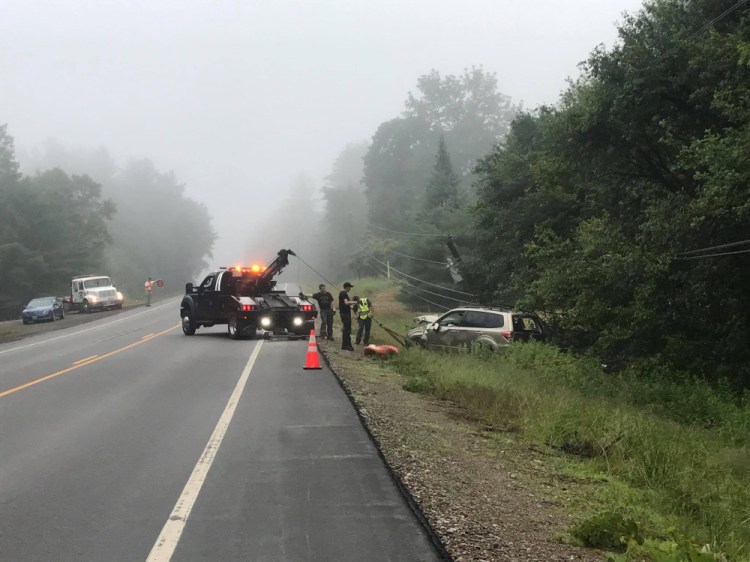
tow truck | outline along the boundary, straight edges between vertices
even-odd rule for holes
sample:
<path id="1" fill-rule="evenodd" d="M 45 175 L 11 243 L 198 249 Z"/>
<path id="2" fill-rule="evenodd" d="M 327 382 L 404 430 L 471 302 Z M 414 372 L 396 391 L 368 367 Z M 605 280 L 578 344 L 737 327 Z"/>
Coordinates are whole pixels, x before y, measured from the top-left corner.
<path id="1" fill-rule="evenodd" d="M 180 315 L 183 334 L 193 336 L 198 328 L 226 324 L 229 336 L 233 339 L 247 339 L 255 337 L 259 330 L 277 335 L 305 336 L 314 328 L 315 308 L 303 295 L 290 295 L 283 291 L 275 289 L 276 281 L 272 280 L 289 264 L 289 256 L 296 255 L 291 249 L 281 249 L 275 259 L 265 266 L 261 265 L 224 267 L 207 275 L 201 284 L 196 287 L 191 283 L 186 283 L 186 293 L 180 304 Z"/>

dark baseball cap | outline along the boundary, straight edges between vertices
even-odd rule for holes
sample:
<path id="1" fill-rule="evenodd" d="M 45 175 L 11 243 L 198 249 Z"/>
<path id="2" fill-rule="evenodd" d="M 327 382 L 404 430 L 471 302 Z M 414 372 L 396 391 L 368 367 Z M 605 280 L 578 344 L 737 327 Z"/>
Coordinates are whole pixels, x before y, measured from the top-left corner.
<path id="1" fill-rule="evenodd" d="M 344 288 L 353 288 L 354 286 L 349 282 L 345 282 L 343 285 Z"/>

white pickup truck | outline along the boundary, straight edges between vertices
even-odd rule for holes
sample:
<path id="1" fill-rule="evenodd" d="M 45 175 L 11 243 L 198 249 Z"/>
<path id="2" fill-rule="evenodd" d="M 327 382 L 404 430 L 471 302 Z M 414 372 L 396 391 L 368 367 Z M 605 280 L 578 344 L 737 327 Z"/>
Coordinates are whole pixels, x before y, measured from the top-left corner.
<path id="1" fill-rule="evenodd" d="M 122 293 L 118 291 L 109 277 L 89 275 L 72 278 L 71 285 L 70 308 L 79 312 L 89 313 L 97 309 L 101 310 L 108 309 L 121 309 L 124 299 Z"/>

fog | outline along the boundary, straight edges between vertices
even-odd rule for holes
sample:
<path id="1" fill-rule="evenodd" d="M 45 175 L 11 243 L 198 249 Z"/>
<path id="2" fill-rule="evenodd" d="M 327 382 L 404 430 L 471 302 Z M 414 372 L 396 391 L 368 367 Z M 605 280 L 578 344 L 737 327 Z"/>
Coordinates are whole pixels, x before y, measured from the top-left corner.
<path id="1" fill-rule="evenodd" d="M 237 2 L 153 1 L 109 2 L 4 0 L 0 5 L 0 124 L 7 123 L 22 165 L 28 168 L 31 154 L 49 138 L 74 149 L 105 148 L 116 162 L 148 157 L 163 172 L 173 171 L 191 198 L 206 204 L 218 236 L 212 259 L 217 265 L 252 258 L 252 226 L 269 227 L 269 215 L 290 204 L 287 191 L 303 178 L 314 190 L 322 186 L 338 154 L 348 143 L 370 140 L 380 123 L 398 116 L 418 77 L 436 69 L 445 76 L 477 65 L 497 75 L 499 90 L 527 108 L 556 101 L 568 78 L 578 76 L 577 64 L 599 43 L 611 46 L 616 38 L 616 21 L 642 4 L 637 0 L 581 0 L 521 2 L 514 0 L 473 0 L 469 2 L 383 0 L 362 2 L 349 0 Z M 289 215 L 281 212 L 275 220 L 283 225 Z"/>

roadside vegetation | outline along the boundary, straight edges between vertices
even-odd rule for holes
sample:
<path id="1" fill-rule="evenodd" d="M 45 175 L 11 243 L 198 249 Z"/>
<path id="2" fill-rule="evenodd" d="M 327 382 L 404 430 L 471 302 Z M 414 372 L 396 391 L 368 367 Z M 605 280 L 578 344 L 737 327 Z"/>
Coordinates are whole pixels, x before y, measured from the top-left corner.
<path id="1" fill-rule="evenodd" d="M 544 452 L 549 463 L 579 485 L 565 503 L 577 521 L 560 539 L 609 551 L 612 560 L 694 561 L 740 561 L 750 559 L 750 395 L 739 396 L 729 388 L 717 388 L 700 379 L 678 381 L 655 370 L 649 378 L 626 370 L 616 375 L 606 372 L 595 357 L 563 352 L 552 345 L 526 344 L 513 346 L 506 354 L 479 350 L 456 353 L 444 353 L 411 348 L 405 350 L 388 364 L 403 377 L 404 390 L 434 396 L 463 407 L 471 419 L 492 431 L 515 435 L 517 439 Z M 377 305 L 377 320 L 399 331 L 414 315 L 394 298 L 399 293 L 392 282 L 381 279 L 356 282 L 358 294 L 369 294 Z M 392 343 L 382 330 L 375 331 L 377 342 Z"/>
<path id="2" fill-rule="evenodd" d="M 6 125 L 0 123 L 0 283 L 4 288 L 0 296 L 0 320 L 18 318 L 22 308 L 31 298 L 48 295 L 61 296 L 69 293 L 73 276 L 91 273 L 111 276 L 128 301 L 141 298 L 145 278 L 164 279 L 167 290 L 176 291 L 207 265 L 203 258 L 210 255 L 215 237 L 206 207 L 185 196 L 184 188 L 172 174 L 161 173 L 147 160 L 133 161 L 119 168 L 104 150 L 85 152 L 69 151 L 51 144 L 26 165 L 37 171 L 32 175 L 24 175 L 16 158 L 14 143 Z"/>

